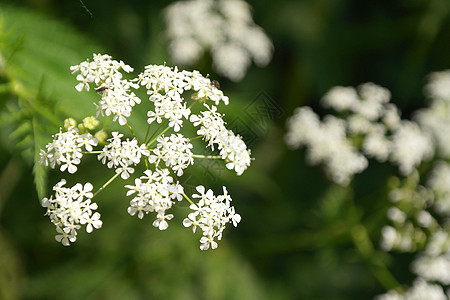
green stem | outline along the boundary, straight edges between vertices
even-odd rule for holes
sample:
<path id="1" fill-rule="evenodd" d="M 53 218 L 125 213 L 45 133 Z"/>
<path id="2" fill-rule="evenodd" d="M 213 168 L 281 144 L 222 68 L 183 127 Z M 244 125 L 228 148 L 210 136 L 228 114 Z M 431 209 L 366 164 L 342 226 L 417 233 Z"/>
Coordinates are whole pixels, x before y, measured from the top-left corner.
<path id="1" fill-rule="evenodd" d="M 189 140 L 191 141 L 204 137 L 200 135 L 194 138 L 190 138 Z"/>
<path id="2" fill-rule="evenodd" d="M 86 151 L 82 151 L 82 154 L 100 154 L 104 152 L 99 150 L 97 151 L 89 151 L 91 152 Z"/>
<path id="3" fill-rule="evenodd" d="M 147 170 L 149 170 L 149 165 L 148 158 L 146 158 L 144 159 L 145 165 Z"/>
<path id="4" fill-rule="evenodd" d="M 165 133 L 165 132 L 171 128 L 170 126 L 167 126 L 164 130 L 155 137 L 148 143 L 147 142 L 147 147 L 148 147 L 159 137 Z"/>
<path id="5" fill-rule="evenodd" d="M 146 133 L 144 140 L 144 142 L 146 142 L 148 137 L 151 125 L 152 124 L 148 124 L 147 130 Z"/>
<path id="6" fill-rule="evenodd" d="M 132 129 L 132 128 L 127 122 L 126 125 L 135 139 L 139 142 L 137 143 L 140 144 L 139 140 Z"/>
<path id="7" fill-rule="evenodd" d="M 153 133 L 150 137 L 149 140 L 151 140 L 156 133 L 157 133 L 163 124 L 165 120 L 163 120 L 159 125 L 158 127 Z"/>
<path id="8" fill-rule="evenodd" d="M 399 289 L 400 285 L 399 283 L 386 266 L 383 262 L 381 258 L 375 250 L 370 239 L 366 228 L 362 225 L 357 225 L 352 228 L 351 233 L 352 238 L 355 245 L 357 249 L 360 254 L 369 264 L 369 266 L 373 274 L 383 287 L 388 290 L 393 289 Z"/>
<path id="9" fill-rule="evenodd" d="M 214 159 L 221 159 L 223 158 L 219 155 L 212 156 L 206 155 L 194 155 L 191 157 L 198 158 Z"/>
<path id="10" fill-rule="evenodd" d="M 382 286 L 387 290 L 394 289 L 400 290 L 400 284 L 385 265 L 379 251 L 375 250 L 366 227 L 362 223 L 360 214 L 354 201 L 353 197 L 349 197 L 350 199 L 349 204 L 351 205 L 350 212 L 353 216 L 354 222 L 350 229 L 350 234 L 354 244 L 361 257 L 368 262 L 371 272 Z"/>
<path id="11" fill-rule="evenodd" d="M 93 197 L 94 197 L 110 184 L 112 182 L 120 175 L 120 173 L 116 173 L 113 177 L 108 180 L 101 188 L 94 193 Z"/>
<path id="12" fill-rule="evenodd" d="M 195 205 L 191 199 L 184 193 L 182 194 L 183 196 L 190 204 Z"/>

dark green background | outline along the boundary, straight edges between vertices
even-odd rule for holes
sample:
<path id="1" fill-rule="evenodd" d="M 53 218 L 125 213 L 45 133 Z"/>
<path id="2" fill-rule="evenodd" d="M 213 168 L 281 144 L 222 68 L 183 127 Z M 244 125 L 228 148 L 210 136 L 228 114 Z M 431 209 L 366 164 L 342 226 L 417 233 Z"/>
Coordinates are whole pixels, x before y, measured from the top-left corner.
<path id="1" fill-rule="evenodd" d="M 116 182 L 97 199 L 104 224 L 102 229 L 90 234 L 80 233 L 77 243 L 67 248 L 54 241 L 54 229 L 40 206 L 33 182 L 31 163 L 11 147 L 14 142 L 4 129 L 0 151 L 0 289 L 5 299 L 370 299 L 383 292 L 392 282 L 382 283 L 387 267 L 402 285 L 411 283 L 409 264 L 414 255 L 383 254 L 378 249 L 378 241 L 388 203 L 386 199 L 386 181 L 397 172 L 393 167 L 371 161 L 370 167 L 355 179 L 350 190 L 336 186 L 328 182 L 320 168 L 306 165 L 304 150 L 291 151 L 284 145 L 285 122 L 296 106 L 309 105 L 319 113 L 325 113 L 319 106 L 320 97 L 334 85 L 354 86 L 370 81 L 388 88 L 392 93 L 392 101 L 401 109 L 403 118 L 409 118 L 411 112 L 428 104 L 422 91 L 428 73 L 450 68 L 450 0 L 355 1 L 343 0 L 309 0 L 305 1 L 247 1 L 253 6 L 255 22 L 265 29 L 275 46 L 272 62 L 265 68 L 251 66 L 242 82 L 233 83 L 215 74 L 207 55 L 194 68 L 219 80 L 231 104 L 225 108 L 227 120 L 250 144 L 255 162 L 240 178 L 229 172 L 218 173 L 214 165 L 195 168 L 187 181 L 193 185 L 201 183 L 219 192 L 226 185 L 243 220 L 238 227 L 227 229 L 217 251 L 201 252 L 198 248 L 198 237 L 180 224 L 187 211 L 186 204 L 174 210 L 175 217 L 167 231 L 162 232 L 151 226 L 152 215 L 140 220 L 126 214 L 127 200 L 121 182 Z M 83 38 L 66 65 L 56 67 L 68 71 L 60 76 L 76 85 L 68 67 L 92 56 L 92 51 L 102 51 L 133 66 L 138 73 L 147 64 L 172 64 L 166 50 L 162 10 L 170 1 L 131 1 L 83 0 L 89 12 L 76 0 L 0 1 L 0 10 L 21 9 L 61 23 L 72 31 L 78 31 Z M 81 166 L 76 178 L 82 182 L 89 180 L 96 186 L 101 185 L 111 174 L 93 160 Z M 252 114 L 262 98 L 276 113 L 257 120 Z M 60 98 L 84 97 L 73 89 L 60 86 Z M 45 47 L 56 47 L 61 41 L 48 32 Z M 50 172 L 49 187 L 59 180 L 62 174 Z M 365 232 L 374 248 L 365 252 Z M 2 108 L 11 96 L 1 94 Z M 48 69 L 39 70 L 45 75 Z"/>

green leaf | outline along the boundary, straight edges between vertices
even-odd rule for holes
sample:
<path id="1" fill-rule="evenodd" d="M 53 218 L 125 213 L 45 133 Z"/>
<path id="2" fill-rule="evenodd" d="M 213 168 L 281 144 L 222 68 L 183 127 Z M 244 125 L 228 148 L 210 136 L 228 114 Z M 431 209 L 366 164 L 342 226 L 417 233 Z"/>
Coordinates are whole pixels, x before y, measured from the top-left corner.
<path id="1" fill-rule="evenodd" d="M 70 117 L 80 120 L 88 115 L 89 111 L 96 112 L 93 104 L 92 93 L 80 93 L 75 90 L 76 81 L 75 76 L 70 73 L 70 66 L 80 63 L 101 49 L 67 24 L 27 10 L 0 4 L 0 80 L 5 82 L 0 97 L 0 119 L 2 139 L 11 151 L 17 150 L 26 161 L 33 165 L 34 179 L 39 197 L 43 198 L 46 192 L 47 168 L 38 164 L 39 158 L 39 150 L 44 148 L 65 118 Z"/>
<path id="2" fill-rule="evenodd" d="M 45 139 L 42 133 L 42 131 L 39 127 L 39 123 L 35 117 L 33 120 L 33 128 L 35 140 L 34 145 L 35 145 L 34 154 L 35 154 L 33 170 L 34 180 L 38 195 L 39 199 L 43 199 L 45 196 L 47 180 L 47 175 L 45 166 L 39 163 L 40 157 L 39 153 L 45 144 Z"/>

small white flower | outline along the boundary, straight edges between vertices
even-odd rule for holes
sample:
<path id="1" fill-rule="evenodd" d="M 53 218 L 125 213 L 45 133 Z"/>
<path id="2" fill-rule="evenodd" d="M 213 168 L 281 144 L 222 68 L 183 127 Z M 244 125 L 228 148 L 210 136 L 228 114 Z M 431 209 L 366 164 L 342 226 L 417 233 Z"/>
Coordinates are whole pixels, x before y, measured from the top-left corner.
<path id="1" fill-rule="evenodd" d="M 87 224 L 86 226 L 86 230 L 89 234 L 90 233 L 93 231 L 93 228 L 99 229 L 102 225 L 102 221 L 100 219 L 100 214 L 97 212 L 96 212 L 91 216 L 87 213 L 84 214 L 82 219 L 80 223 L 83 224 Z"/>
<path id="2" fill-rule="evenodd" d="M 162 212 L 158 212 L 156 219 L 153 223 L 153 226 L 156 227 L 161 230 L 165 230 L 168 228 L 168 224 L 166 220 L 170 220 L 173 218 L 173 214 L 171 214 L 165 215 L 165 212 L 163 210 Z"/>
<path id="3" fill-rule="evenodd" d="M 213 237 L 209 236 L 203 236 L 200 240 L 201 246 L 200 244 L 200 249 L 203 250 L 208 250 L 211 246 L 211 249 L 216 249 L 218 245 L 213 239 Z"/>
<path id="4" fill-rule="evenodd" d="M 65 246 L 69 246 L 71 241 L 72 243 L 76 241 L 76 235 L 74 235 L 64 232 L 66 231 L 61 230 L 61 228 L 57 226 L 56 228 L 56 232 L 60 233 L 55 236 L 55 240 L 61 243 Z"/>
<path id="5" fill-rule="evenodd" d="M 185 227 L 189 227 L 192 226 L 193 233 L 197 232 L 196 231 L 197 226 L 201 225 L 197 219 L 198 213 L 196 212 L 189 214 L 188 217 L 183 220 L 183 224 Z"/>

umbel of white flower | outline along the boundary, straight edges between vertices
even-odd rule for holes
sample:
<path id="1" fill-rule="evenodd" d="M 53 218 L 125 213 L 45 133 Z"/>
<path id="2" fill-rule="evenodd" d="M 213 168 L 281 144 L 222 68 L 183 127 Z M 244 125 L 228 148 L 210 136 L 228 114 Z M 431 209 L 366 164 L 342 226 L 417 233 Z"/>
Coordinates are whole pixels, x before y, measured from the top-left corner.
<path id="1" fill-rule="evenodd" d="M 216 248 L 227 222 L 237 226 L 241 219 L 231 204 L 231 197 L 223 186 L 224 195 L 215 196 L 211 190 L 206 191 L 202 184 L 197 187 L 198 194 L 194 194 L 191 200 L 176 177 L 182 176 L 186 168 L 194 164 L 196 159 L 216 159 L 224 161 L 224 166 L 240 175 L 249 167 L 251 161 L 250 152 L 240 136 L 228 129 L 218 108 L 220 104 L 228 104 L 229 100 L 217 86 L 197 71 L 188 71 L 157 65 L 150 65 L 134 79 L 124 79 L 122 72 L 131 73 L 133 69 L 121 61 L 114 60 L 108 55 L 94 54 L 93 61 L 87 60 L 70 68 L 74 73 L 78 73 L 76 91 L 90 90 L 92 84 L 101 98 L 95 105 L 98 116 L 109 118 L 121 125 L 125 132 L 113 131 L 108 139 L 104 130 L 91 134 L 99 122 L 92 117 L 85 118 L 84 123 L 77 126 L 76 121 L 72 119 L 65 120 L 65 128 L 53 136 L 53 141 L 46 145 L 46 149 L 40 151 L 40 163 L 72 174 L 77 171 L 83 157 L 87 155 L 96 155 L 100 162 L 115 171 L 115 175 L 94 193 L 92 184 L 77 184 L 71 188 L 65 188 L 65 178 L 54 186 L 55 195 L 42 200 L 42 205 L 47 208 L 47 214 L 56 228 L 56 240 L 67 246 L 76 240 L 77 230 L 86 223 L 87 233 L 102 226 L 99 212 L 91 213 L 98 208 L 91 200 L 119 176 L 125 180 L 133 176 L 138 165 L 145 166 L 144 174 L 135 178 L 134 185 L 125 185 L 127 196 L 133 196 L 128 209 L 128 213 L 141 219 L 150 212 L 156 214 L 152 225 L 162 230 L 168 229 L 169 221 L 175 217 L 170 210 L 178 201 L 189 201 L 191 211 L 182 223 L 185 227 L 201 228 L 200 249 Z M 137 104 L 147 110 L 147 133 L 134 132 L 129 120 Z M 212 150 L 211 156 L 195 154 L 196 147 L 192 141 L 196 139 L 203 139 L 203 146 Z M 144 88 L 149 100 L 143 101 L 132 91 Z M 190 122 L 196 130 L 184 133 L 184 122 Z M 99 143 L 103 148 L 94 149 Z M 132 138 L 126 137 L 128 133 Z"/>
<path id="2" fill-rule="evenodd" d="M 86 225 L 86 232 L 91 233 L 94 228 L 99 229 L 102 225 L 99 212 L 92 212 L 98 208 L 97 204 L 91 201 L 93 196 L 92 192 L 93 186 L 89 182 L 84 185 L 78 183 L 70 188 L 63 187 L 67 182 L 63 179 L 52 188 L 55 192 L 55 197 L 44 198 L 41 205 L 47 209 L 46 215 L 48 215 L 51 221 L 56 227 L 57 234 L 54 238 L 65 246 L 69 246 L 70 242 L 75 242 L 77 237 L 77 232 L 81 227 L 81 225 Z"/>
<path id="3" fill-rule="evenodd" d="M 192 65 L 198 61 L 206 51 L 210 51 L 213 62 L 213 66 L 218 73 L 234 81 L 240 81 L 244 76 L 252 60 L 259 66 L 266 66 L 271 59 L 273 47 L 272 43 L 262 29 L 253 22 L 250 6 L 244 0 L 189 0 L 187 1 L 177 1 L 169 5 L 165 10 L 166 34 L 169 41 L 169 51 L 175 63 L 183 65 Z"/>
<path id="4" fill-rule="evenodd" d="M 331 180 L 342 185 L 348 185 L 354 174 L 362 172 L 368 165 L 368 157 L 381 162 L 389 161 L 398 166 L 401 174 L 408 175 L 423 161 L 431 158 L 434 153 L 434 144 L 431 136 L 428 131 L 424 130 L 414 121 L 401 120 L 399 111 L 395 105 L 389 102 L 391 93 L 386 89 L 371 83 L 366 83 L 361 85 L 356 89 L 352 87 L 334 87 L 323 97 L 322 102 L 324 107 L 333 109 L 336 115 L 328 115 L 322 120 L 308 107 L 297 108 L 287 122 L 287 132 L 285 139 L 287 145 L 294 149 L 304 146 L 307 148 L 307 158 L 311 164 L 323 164 Z"/>

